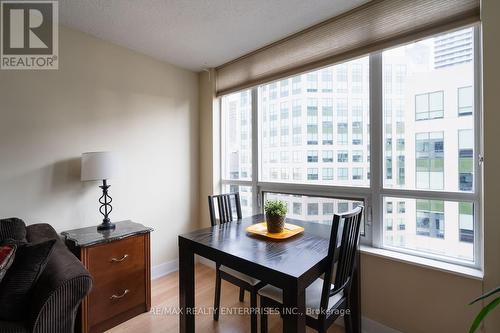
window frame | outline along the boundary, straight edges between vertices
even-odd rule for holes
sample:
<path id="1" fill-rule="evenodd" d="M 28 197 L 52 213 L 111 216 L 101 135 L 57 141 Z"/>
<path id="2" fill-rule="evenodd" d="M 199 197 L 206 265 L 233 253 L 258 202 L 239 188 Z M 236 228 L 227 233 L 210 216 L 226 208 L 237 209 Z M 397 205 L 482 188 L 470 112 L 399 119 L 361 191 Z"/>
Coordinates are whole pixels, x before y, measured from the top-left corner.
<path id="1" fill-rule="evenodd" d="M 365 231 L 361 238 L 361 243 L 368 246 L 472 268 L 481 270 L 483 266 L 483 246 L 482 188 L 483 121 L 481 95 L 481 73 L 480 24 L 472 24 L 458 28 L 456 30 L 473 27 L 474 59 L 473 109 L 474 133 L 474 190 L 470 192 L 455 192 L 415 189 L 416 190 L 384 188 L 383 179 L 385 161 L 383 96 L 384 96 L 382 50 L 358 57 L 369 56 L 369 92 L 370 146 L 369 150 L 370 182 L 369 187 L 275 182 L 261 180 L 260 170 L 262 162 L 261 155 L 262 149 L 259 105 L 258 86 L 250 87 L 251 105 L 252 165 L 252 180 L 236 180 L 224 179 L 222 171 L 223 157 L 222 103 L 218 103 L 219 108 L 218 149 L 219 165 L 215 169 L 219 171 L 219 181 L 216 186 L 220 190 L 226 185 L 250 186 L 252 190 L 252 206 L 253 214 L 262 214 L 264 193 L 269 192 L 309 196 L 332 197 L 332 192 L 339 199 L 362 201 L 365 207 Z M 458 202 L 463 201 L 473 203 L 474 229 L 474 262 L 436 255 L 430 253 L 390 246 L 383 244 L 384 224 L 384 197 L 452 201 Z M 293 80 L 289 85 L 290 93 L 294 95 Z M 338 75 L 338 70 L 332 70 L 333 76 Z M 345 59 L 345 62 L 357 59 Z M 293 180 L 293 166 L 291 174 Z M 321 70 L 317 68 L 312 71 Z"/>

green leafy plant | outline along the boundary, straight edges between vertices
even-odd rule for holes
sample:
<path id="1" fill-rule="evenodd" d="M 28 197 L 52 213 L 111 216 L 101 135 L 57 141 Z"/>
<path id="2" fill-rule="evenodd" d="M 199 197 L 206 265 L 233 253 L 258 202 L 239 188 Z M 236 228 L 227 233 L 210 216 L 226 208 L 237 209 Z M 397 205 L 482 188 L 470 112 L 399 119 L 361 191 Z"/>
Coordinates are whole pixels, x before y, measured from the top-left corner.
<path id="1" fill-rule="evenodd" d="M 469 333 L 471 333 L 475 332 L 480 325 L 481 323 L 488 314 L 490 312 L 499 304 L 500 304 L 500 296 L 498 296 L 494 299 L 480 311 L 474 320 L 469 330 Z M 500 287 L 498 287 L 482 295 L 471 302 L 468 304 L 471 305 L 479 301 L 487 298 L 497 293 L 500 293 Z"/>
<path id="2" fill-rule="evenodd" d="M 267 200 L 265 204 L 264 209 L 265 213 L 269 216 L 285 216 L 288 210 L 287 205 L 286 203 L 280 200 Z"/>

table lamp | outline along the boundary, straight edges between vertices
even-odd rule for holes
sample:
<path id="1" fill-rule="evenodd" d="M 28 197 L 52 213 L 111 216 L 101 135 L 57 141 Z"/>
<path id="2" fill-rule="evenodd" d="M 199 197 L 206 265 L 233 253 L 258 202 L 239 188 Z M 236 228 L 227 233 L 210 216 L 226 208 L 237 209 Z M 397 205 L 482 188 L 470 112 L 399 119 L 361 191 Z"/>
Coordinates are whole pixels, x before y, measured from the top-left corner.
<path id="1" fill-rule="evenodd" d="M 103 222 L 96 229 L 100 231 L 107 230 L 112 230 L 115 228 L 115 224 L 110 222 L 109 215 L 113 209 L 111 205 L 112 199 L 108 194 L 109 185 L 107 184 L 107 180 L 115 176 L 116 166 L 116 157 L 114 153 L 110 152 L 87 152 L 82 154 L 81 161 L 81 181 L 95 181 L 97 180 L 102 181 L 102 186 L 98 186 L 102 189 L 103 194 L 99 199 L 100 206 L 99 211 L 104 217 Z"/>

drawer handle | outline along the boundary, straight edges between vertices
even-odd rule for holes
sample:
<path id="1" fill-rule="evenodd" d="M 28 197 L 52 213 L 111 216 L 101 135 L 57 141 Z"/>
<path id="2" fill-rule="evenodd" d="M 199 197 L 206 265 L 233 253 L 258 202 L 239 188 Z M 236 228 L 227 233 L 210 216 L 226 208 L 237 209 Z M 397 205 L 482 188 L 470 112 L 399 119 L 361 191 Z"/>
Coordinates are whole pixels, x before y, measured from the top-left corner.
<path id="1" fill-rule="evenodd" d="M 123 293 L 120 295 L 115 295 L 115 294 L 110 297 L 110 299 L 120 299 L 122 298 L 129 293 L 129 290 L 127 289 L 125 289 Z"/>
<path id="2" fill-rule="evenodd" d="M 120 258 L 119 259 L 117 258 L 112 258 L 111 261 L 112 262 L 116 263 L 124 261 L 124 260 L 130 255 L 126 254 L 124 255 Z"/>

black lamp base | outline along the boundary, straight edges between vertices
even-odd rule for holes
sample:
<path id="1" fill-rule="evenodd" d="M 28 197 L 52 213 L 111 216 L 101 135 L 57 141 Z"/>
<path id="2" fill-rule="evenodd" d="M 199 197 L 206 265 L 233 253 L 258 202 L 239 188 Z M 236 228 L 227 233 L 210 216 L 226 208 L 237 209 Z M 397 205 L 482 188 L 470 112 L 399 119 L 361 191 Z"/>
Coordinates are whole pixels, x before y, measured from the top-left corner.
<path id="1" fill-rule="evenodd" d="M 111 201 L 112 203 L 112 198 L 108 194 L 108 190 L 110 186 L 107 183 L 107 179 L 103 179 L 103 185 L 99 187 L 103 190 L 103 195 L 99 198 L 99 202 L 101 205 L 99 209 L 100 213 L 104 216 L 103 223 L 96 227 L 98 231 L 105 231 L 114 230 L 116 226 L 114 223 L 111 223 L 109 216 L 112 210 Z"/>
<path id="2" fill-rule="evenodd" d="M 103 221 L 103 223 L 97 226 L 97 230 L 100 231 L 113 230 L 117 227 L 116 226 L 115 224 L 108 221 L 106 222 Z"/>

